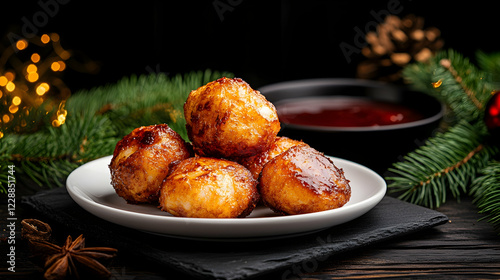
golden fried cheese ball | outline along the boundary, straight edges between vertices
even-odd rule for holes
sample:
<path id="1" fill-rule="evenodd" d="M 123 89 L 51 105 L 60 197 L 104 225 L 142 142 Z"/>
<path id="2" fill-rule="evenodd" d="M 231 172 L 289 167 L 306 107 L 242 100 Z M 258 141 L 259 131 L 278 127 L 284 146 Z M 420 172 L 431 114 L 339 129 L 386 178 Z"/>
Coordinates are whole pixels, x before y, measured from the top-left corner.
<path id="1" fill-rule="evenodd" d="M 264 96 L 257 91 L 252 89 L 247 83 L 238 78 L 231 79 L 227 78 L 221 78 L 190 92 L 184 106 L 184 112 L 189 139 L 193 144 L 196 154 L 203 156 L 227 158 L 250 156 L 261 152 L 269 148 L 280 129 L 280 125 L 276 109 L 273 104 L 266 100 Z"/>
<path id="2" fill-rule="evenodd" d="M 166 124 L 155 125 L 136 128 L 117 143 L 109 166 L 111 173 L 111 184 L 118 195 L 130 203 L 158 203 L 158 192 L 162 181 L 167 175 L 169 171 L 169 166 L 172 162 L 186 159 L 192 155 L 192 149 L 181 137 L 178 133 L 173 130 Z"/>
<path id="3" fill-rule="evenodd" d="M 338 169 L 329 158 L 326 157 L 321 153 L 307 145 L 299 145 L 291 148 L 276 157 L 267 163 L 262 170 L 259 183 L 261 198 L 265 204 L 276 212 L 289 215 L 315 212 L 333 209 L 341 207 L 349 201 L 351 194 L 349 182 L 345 177 L 342 169 Z"/>
<path id="4" fill-rule="evenodd" d="M 258 180 L 260 174 L 265 164 L 272 159 L 292 147 L 301 144 L 306 144 L 301 141 L 295 140 L 285 137 L 281 137 L 277 136 L 269 149 L 262 152 L 256 155 L 248 157 L 238 159 L 238 162 L 247 168 L 251 171 L 255 179 Z"/>
<path id="5" fill-rule="evenodd" d="M 247 216 L 255 207 L 259 197 L 256 185 L 256 181 L 248 170 L 240 164 L 228 160 L 204 157 L 194 157 L 182 161 L 173 167 L 169 176 L 164 180 L 160 192 L 160 209 L 168 212 L 175 216 L 185 217 L 208 218 L 234 218 Z"/>

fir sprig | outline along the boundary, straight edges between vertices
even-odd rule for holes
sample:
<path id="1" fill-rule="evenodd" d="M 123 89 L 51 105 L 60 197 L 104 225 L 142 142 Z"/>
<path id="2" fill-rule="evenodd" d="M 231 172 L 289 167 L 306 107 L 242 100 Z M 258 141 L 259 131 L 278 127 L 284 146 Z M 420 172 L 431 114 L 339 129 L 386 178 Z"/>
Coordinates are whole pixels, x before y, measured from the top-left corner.
<path id="1" fill-rule="evenodd" d="M 500 229 L 500 167 L 495 159 L 500 153 L 500 148 L 497 143 L 490 141 L 491 136 L 484 122 L 485 107 L 500 79 L 500 55 L 496 54 L 490 55 L 478 53 L 481 69 L 477 68 L 471 61 L 453 50 L 438 53 L 430 62 L 410 65 L 404 71 L 405 78 L 416 88 L 436 97 L 448 106 L 448 115 L 453 118 L 447 118 L 445 127 L 450 127 L 446 132 L 437 134 L 427 140 L 425 144 L 407 155 L 403 161 L 395 163 L 389 170 L 393 174 L 386 177 L 391 191 L 401 193 L 399 198 L 430 207 L 438 207 L 446 201 L 448 193 L 457 198 L 464 194 L 470 194 L 475 197 L 474 201 L 491 223 Z"/>
<path id="2" fill-rule="evenodd" d="M 500 161 L 491 161 L 487 166 L 480 171 L 480 176 L 475 179 L 471 187 L 470 193 L 474 196 L 474 202 L 480 210 L 480 213 L 484 213 L 486 214 L 483 219 L 493 224 L 498 229 L 500 229 Z"/>
<path id="3" fill-rule="evenodd" d="M 472 180 L 481 168 L 485 166 L 497 151 L 496 148 L 483 144 L 487 133 L 483 125 L 472 125 L 465 121 L 461 121 L 444 133 L 440 133 L 430 139 L 422 146 L 404 157 L 404 161 L 395 163 L 388 171 L 394 174 L 385 178 L 391 182 L 389 186 L 392 192 L 400 192 L 400 198 L 411 202 L 429 207 L 438 207 L 445 202 L 449 192 L 457 199 L 463 194 L 468 192 L 468 187 Z"/>
<path id="4" fill-rule="evenodd" d="M 136 127 L 161 123 L 166 123 L 186 139 L 185 122 L 182 111 L 182 107 L 190 91 L 195 89 L 215 79 L 225 76 L 232 77 L 231 73 L 221 73 L 208 70 L 203 72 L 196 72 L 170 77 L 163 74 L 154 74 L 137 77 L 125 78 L 115 84 L 78 92 L 68 99 L 65 108 L 68 112 L 65 124 L 58 127 L 52 127 L 48 122 L 36 132 L 22 135 L 14 134 L 5 135 L 0 141 L 0 174 L 6 174 L 7 162 L 14 162 L 20 175 L 16 177 L 30 180 L 22 183 L 28 188 L 62 186 L 69 173 L 83 163 L 112 153 L 117 142 Z"/>
<path id="5" fill-rule="evenodd" d="M 496 89 L 500 89 L 500 52 L 488 54 L 479 50 L 476 54 L 476 57 L 479 67 L 483 70 L 490 76 L 487 78 L 493 82 Z"/>
<path id="6" fill-rule="evenodd" d="M 437 98 L 449 106 L 452 112 L 458 120 L 466 120 L 470 122 L 478 120 L 482 118 L 484 113 L 484 105 L 491 96 L 491 92 L 494 87 L 493 83 L 487 78 L 491 77 L 485 72 L 479 69 L 467 58 L 452 50 L 448 50 L 440 53 L 429 62 L 414 64 L 404 69 L 403 74 L 406 80 L 418 89 L 424 91 Z"/>

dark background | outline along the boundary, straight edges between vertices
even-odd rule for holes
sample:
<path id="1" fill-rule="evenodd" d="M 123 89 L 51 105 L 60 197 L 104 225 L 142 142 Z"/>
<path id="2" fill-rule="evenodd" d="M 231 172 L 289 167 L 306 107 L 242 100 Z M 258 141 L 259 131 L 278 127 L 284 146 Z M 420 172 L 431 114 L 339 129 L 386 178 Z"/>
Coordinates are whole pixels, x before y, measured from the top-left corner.
<path id="1" fill-rule="evenodd" d="M 65 81 L 73 91 L 112 83 L 126 76 L 159 72 L 174 74 L 209 68 L 214 70 L 229 71 L 249 82 L 253 88 L 278 81 L 320 77 L 354 77 L 357 63 L 362 59 L 361 54 L 352 54 L 350 64 L 338 46 L 343 42 L 354 45 L 357 27 L 364 30 L 367 25 L 375 20 L 370 11 L 379 12 L 388 9 L 388 4 L 396 5 L 401 11 L 396 16 L 412 14 L 426 18 L 426 26 L 434 26 L 440 29 L 447 48 L 452 48 L 472 58 L 476 50 L 491 52 L 499 50 L 498 43 L 497 10 L 490 1 L 422 1 L 412 0 L 355 1 L 297 0 L 283 1 L 256 0 L 162 1 L 158 0 L 118 1 L 41 0 L 37 1 L 15 1 L 2 3 L 0 32 L 4 34 L 3 45 L 10 42 L 4 38 L 8 33 L 22 35 L 27 20 L 35 27 L 37 35 L 53 32 L 60 34 L 63 47 L 80 52 L 84 57 L 99 62 L 100 70 L 97 74 L 85 74 L 67 71 Z M 46 13 L 46 20 L 41 16 L 40 12 Z"/>

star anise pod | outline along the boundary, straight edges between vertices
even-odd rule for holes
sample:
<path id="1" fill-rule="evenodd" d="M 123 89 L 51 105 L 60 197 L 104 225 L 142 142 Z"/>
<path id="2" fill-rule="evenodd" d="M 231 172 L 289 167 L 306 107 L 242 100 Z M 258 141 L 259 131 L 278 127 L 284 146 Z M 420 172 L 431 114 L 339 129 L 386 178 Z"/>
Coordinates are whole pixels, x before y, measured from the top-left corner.
<path id="1" fill-rule="evenodd" d="M 21 222 L 22 227 L 21 232 L 21 237 L 30 240 L 46 241 L 49 240 L 51 235 L 52 229 L 48 224 L 36 219 L 23 219 Z"/>
<path id="2" fill-rule="evenodd" d="M 106 267 L 100 263 L 95 259 L 108 259 L 114 257 L 118 251 L 114 248 L 100 247 L 91 247 L 85 248 L 85 240 L 81 234 L 78 238 L 73 241 L 71 236 L 68 236 L 65 243 L 62 247 L 46 241 L 41 241 L 31 240 L 30 242 L 34 245 L 36 250 L 45 256 L 45 263 L 44 265 L 46 270 L 44 276 L 48 280 L 52 280 L 63 279 L 70 275 L 75 278 L 79 279 L 79 275 L 77 270 L 77 266 L 83 266 L 91 273 L 101 278 L 108 278 L 110 274 Z"/>

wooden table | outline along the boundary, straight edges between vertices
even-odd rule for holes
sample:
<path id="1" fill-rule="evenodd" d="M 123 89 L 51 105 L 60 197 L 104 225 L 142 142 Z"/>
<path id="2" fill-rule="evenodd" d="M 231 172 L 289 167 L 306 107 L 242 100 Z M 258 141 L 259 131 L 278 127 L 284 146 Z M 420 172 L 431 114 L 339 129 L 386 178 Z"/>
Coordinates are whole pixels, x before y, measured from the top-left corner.
<path id="1" fill-rule="evenodd" d="M 469 198 L 462 198 L 461 203 L 451 200 L 437 210 L 443 213 L 449 217 L 449 223 L 421 232 L 380 243 L 360 250 L 347 253 L 340 258 L 330 258 L 322 262 L 317 267 L 308 267 L 298 266 L 293 269 L 295 276 L 289 273 L 278 272 L 267 275 L 261 279 L 379 279 L 386 278 L 399 279 L 403 278 L 420 279 L 438 278 L 445 279 L 461 279 L 465 278 L 482 279 L 500 279 L 500 235 L 494 231 L 492 226 L 484 221 L 478 221 L 481 216 Z M 106 265 L 112 273 L 111 279 L 189 279 L 184 275 L 137 260 L 130 256 L 119 256 Z M 42 279 L 42 269 L 34 265 L 29 259 L 29 254 L 26 246 L 18 247 L 16 254 L 16 273 L 8 272 L 5 260 L 7 251 L 5 240 L 2 240 L 0 279 Z M 35 218 L 37 214 L 24 209 L 18 209 L 18 214 L 24 218 Z M 0 213 L 4 222 L 6 216 L 5 205 L 1 205 Z M 3 238 L 8 233 L 4 226 L 1 233 Z M 59 242 L 63 242 L 64 236 L 60 235 Z M 56 229 L 60 232 L 65 229 Z"/>

